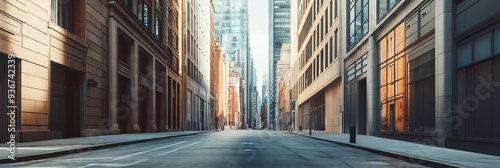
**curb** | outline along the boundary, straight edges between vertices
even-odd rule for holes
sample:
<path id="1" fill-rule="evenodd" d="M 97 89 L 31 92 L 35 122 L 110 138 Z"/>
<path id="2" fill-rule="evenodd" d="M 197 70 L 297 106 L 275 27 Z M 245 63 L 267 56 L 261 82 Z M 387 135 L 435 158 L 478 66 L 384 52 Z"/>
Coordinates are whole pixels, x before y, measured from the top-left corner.
<path id="1" fill-rule="evenodd" d="M 12 160 L 7 158 L 5 159 L 0 159 L 0 164 L 13 163 L 17 163 L 27 161 L 43 159 L 60 156 L 79 153 L 96 150 L 120 146 L 133 144 L 152 141 L 165 139 L 179 137 L 187 136 L 196 135 L 204 133 L 209 133 L 207 132 L 198 132 L 196 133 L 185 134 L 179 135 L 169 136 L 153 138 L 149 139 L 145 139 L 130 141 L 111 143 L 95 145 L 96 146 L 91 146 L 79 148 L 67 149 L 63 149 L 55 151 L 42 153 L 39 153 L 26 156 L 16 157 L 16 160 Z"/>
<path id="2" fill-rule="evenodd" d="M 431 167 L 448 168 L 459 168 L 468 167 L 463 165 L 446 162 L 432 159 L 419 157 L 388 150 L 366 147 L 365 146 L 357 145 L 330 140 L 299 134 L 286 132 L 289 134 L 301 136 L 319 140 L 333 143 L 349 147 L 363 150 L 377 154 L 386 156 L 401 160 L 407 162 L 415 164 L 418 164 Z"/>

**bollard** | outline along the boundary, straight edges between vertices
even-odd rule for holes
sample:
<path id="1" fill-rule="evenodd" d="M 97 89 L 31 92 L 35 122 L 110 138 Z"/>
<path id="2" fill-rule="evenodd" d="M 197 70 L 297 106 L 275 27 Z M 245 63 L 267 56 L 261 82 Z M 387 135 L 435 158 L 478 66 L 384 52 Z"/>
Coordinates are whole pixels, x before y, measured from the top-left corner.
<path id="1" fill-rule="evenodd" d="M 350 127 L 350 132 L 349 130 L 350 134 L 350 143 L 356 143 L 356 125 L 354 124 L 353 123 Z"/>

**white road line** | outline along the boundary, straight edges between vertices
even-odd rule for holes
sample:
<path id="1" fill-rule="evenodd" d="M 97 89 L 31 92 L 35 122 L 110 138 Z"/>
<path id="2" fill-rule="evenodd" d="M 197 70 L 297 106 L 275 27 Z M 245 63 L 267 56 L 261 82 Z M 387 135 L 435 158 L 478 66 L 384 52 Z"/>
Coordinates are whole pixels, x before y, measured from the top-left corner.
<path id="1" fill-rule="evenodd" d="M 188 142 L 189 141 L 182 141 L 177 143 L 169 145 L 168 145 L 161 147 L 145 151 L 129 155 L 125 156 L 124 156 L 110 160 L 111 161 L 119 160 L 122 159 L 127 158 L 138 155 L 149 152 L 165 148 L 180 144 Z M 105 163 L 91 163 L 93 164 L 84 165 L 86 166 L 82 166 L 79 168 L 83 168 L 92 166 L 101 165 Z M 145 161 L 148 159 L 144 159 L 146 160 L 141 160 L 138 162 L 137 163 Z M 113 163 L 109 163 L 109 166 L 113 166 L 112 164 Z M 113 167 L 123 167 L 121 166 L 115 166 Z M 135 161 L 133 164 L 137 164 L 136 163 Z"/>
<path id="2" fill-rule="evenodd" d="M 177 148 L 173 150 L 169 151 L 166 152 L 159 155 L 157 156 L 162 156 L 176 151 L 180 149 L 188 147 L 196 144 L 200 143 L 200 141 L 193 143 L 192 144 Z"/>
<path id="3" fill-rule="evenodd" d="M 104 157 L 100 158 L 79 158 L 65 159 L 61 159 L 64 161 L 68 161 L 79 160 L 77 161 L 86 160 L 106 160 L 114 158 L 115 157 Z"/>
<path id="4" fill-rule="evenodd" d="M 98 163 L 95 165 L 102 167 L 102 166 L 109 167 L 124 167 L 133 165 L 139 163 L 149 160 L 147 159 L 141 159 L 143 160 L 136 161 L 132 163 L 125 164 L 115 163 Z"/>
<path id="5" fill-rule="evenodd" d="M 158 150 L 172 146 L 188 142 L 189 141 L 184 141 L 177 143 L 161 147 L 145 151 L 129 155 L 120 157 L 118 158 L 112 159 L 114 160 L 118 160 L 131 157 L 134 156 L 139 155 L 153 151 Z"/>
<path id="6" fill-rule="evenodd" d="M 17 147 L 16 150 L 54 150 L 63 149 L 61 148 L 54 148 L 38 147 Z M 11 148 L 1 147 L 0 146 L 0 150 L 9 149 Z"/>
<path id="7" fill-rule="evenodd" d="M 28 167 L 19 167 L 22 168 L 54 168 L 52 167 L 35 167 L 32 166 Z M 66 168 L 64 167 L 57 167 L 60 168 Z"/>

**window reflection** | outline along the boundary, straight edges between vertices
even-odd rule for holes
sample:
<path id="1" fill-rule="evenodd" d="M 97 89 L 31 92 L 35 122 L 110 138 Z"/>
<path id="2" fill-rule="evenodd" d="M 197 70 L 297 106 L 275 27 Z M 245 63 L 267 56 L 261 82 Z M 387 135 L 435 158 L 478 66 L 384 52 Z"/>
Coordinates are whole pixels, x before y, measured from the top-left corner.
<path id="1" fill-rule="evenodd" d="M 379 57 L 380 61 L 379 66 L 380 84 L 381 132 L 399 132 L 422 133 L 429 133 L 433 131 L 435 127 L 435 100 L 434 95 L 435 91 L 434 70 L 434 50 L 428 51 L 416 56 L 414 55 L 410 57 L 405 49 L 405 24 L 401 23 L 392 31 L 385 36 L 379 43 Z M 414 59 L 408 62 L 408 58 Z"/>

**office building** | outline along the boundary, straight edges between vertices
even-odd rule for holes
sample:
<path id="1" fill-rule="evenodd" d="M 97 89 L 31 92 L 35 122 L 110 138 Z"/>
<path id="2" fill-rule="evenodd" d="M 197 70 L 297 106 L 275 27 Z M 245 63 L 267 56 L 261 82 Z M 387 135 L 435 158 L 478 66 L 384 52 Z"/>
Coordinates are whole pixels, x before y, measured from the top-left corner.
<path id="1" fill-rule="evenodd" d="M 275 64 L 279 61 L 281 48 L 283 43 L 290 43 L 290 20 L 291 0 L 270 0 L 269 3 L 269 53 L 269 90 L 268 95 L 279 95 L 279 91 L 276 87 L 276 77 L 275 70 L 276 66 Z M 268 112 L 269 116 L 269 123 L 270 129 L 275 129 L 275 124 L 276 100 L 276 96 L 269 96 Z"/>

